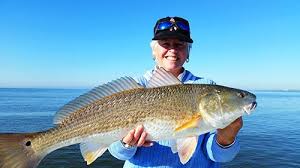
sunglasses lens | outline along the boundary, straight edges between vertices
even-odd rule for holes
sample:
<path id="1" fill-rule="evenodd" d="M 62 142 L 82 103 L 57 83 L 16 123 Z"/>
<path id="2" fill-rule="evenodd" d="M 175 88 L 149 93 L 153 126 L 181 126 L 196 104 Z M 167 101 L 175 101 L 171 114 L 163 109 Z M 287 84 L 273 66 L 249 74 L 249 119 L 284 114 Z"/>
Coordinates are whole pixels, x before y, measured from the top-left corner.
<path id="1" fill-rule="evenodd" d="M 163 22 L 162 22 L 157 25 L 157 30 L 164 30 L 170 28 L 173 24 L 171 22 L 167 21 Z"/>
<path id="2" fill-rule="evenodd" d="M 187 31 L 189 31 L 189 26 L 184 23 L 180 21 L 177 21 L 176 24 L 180 29 Z"/>

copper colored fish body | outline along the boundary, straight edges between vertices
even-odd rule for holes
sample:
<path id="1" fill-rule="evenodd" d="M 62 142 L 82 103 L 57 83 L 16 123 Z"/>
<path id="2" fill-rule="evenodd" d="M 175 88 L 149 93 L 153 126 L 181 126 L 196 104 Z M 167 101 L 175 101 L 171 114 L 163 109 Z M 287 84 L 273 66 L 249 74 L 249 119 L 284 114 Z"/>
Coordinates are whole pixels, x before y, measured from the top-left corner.
<path id="1" fill-rule="evenodd" d="M 56 126 L 49 130 L 37 133 L 19 134 L 0 134 L 0 168 L 28 168 L 37 167 L 40 161 L 49 153 L 57 149 L 74 144 L 79 143 L 81 152 L 87 164 L 91 164 L 95 160 L 104 153 L 110 144 L 121 139 L 132 129 L 139 125 L 143 125 L 148 135 L 147 139 L 152 141 L 167 139 L 174 141 L 174 145 L 171 152 L 178 153 L 181 163 L 185 164 L 193 154 L 197 144 L 197 139 L 198 135 L 211 131 L 217 128 L 224 128 L 238 117 L 242 116 L 244 112 L 250 113 L 256 106 L 256 97 L 252 93 L 245 91 L 216 85 L 194 84 L 182 84 L 174 77 L 163 69 L 158 69 L 149 82 L 149 85 L 145 88 L 141 86 L 131 78 L 125 77 L 98 87 L 68 103 L 59 110 L 54 119 Z"/>

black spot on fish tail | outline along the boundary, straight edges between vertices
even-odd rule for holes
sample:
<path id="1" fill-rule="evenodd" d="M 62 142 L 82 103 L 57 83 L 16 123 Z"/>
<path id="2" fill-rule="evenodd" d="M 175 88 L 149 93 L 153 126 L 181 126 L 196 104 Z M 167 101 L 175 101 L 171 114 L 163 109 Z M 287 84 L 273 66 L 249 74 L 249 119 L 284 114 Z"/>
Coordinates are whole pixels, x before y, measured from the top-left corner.
<path id="1" fill-rule="evenodd" d="M 25 145 L 27 146 L 31 146 L 31 141 L 27 141 Z"/>

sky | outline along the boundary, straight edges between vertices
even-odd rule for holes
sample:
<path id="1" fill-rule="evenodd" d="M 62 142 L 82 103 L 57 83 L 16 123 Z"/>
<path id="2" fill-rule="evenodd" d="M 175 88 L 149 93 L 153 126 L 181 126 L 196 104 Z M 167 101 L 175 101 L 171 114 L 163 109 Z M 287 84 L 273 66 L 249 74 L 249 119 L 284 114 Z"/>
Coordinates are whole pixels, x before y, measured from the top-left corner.
<path id="1" fill-rule="evenodd" d="M 35 0 L 0 0 L 0 87 L 21 88 L 90 88 L 124 76 L 138 77 L 155 65 L 151 54 L 150 42 L 153 36 L 153 27 L 157 19 L 168 16 L 180 16 L 190 21 L 191 35 L 194 41 L 190 56 L 190 60 L 184 67 L 196 75 L 214 80 L 217 84 L 244 89 L 300 89 L 300 1 L 296 0 L 188 0 L 154 0 L 150 1 L 134 0 L 123 1 L 111 0 Z"/>

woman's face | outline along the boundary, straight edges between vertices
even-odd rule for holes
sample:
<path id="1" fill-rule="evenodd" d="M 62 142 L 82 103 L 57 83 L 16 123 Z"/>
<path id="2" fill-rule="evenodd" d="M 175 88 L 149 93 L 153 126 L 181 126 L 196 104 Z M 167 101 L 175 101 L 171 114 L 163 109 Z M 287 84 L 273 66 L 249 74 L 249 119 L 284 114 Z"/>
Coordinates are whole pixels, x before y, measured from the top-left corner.
<path id="1" fill-rule="evenodd" d="M 158 40 L 158 45 L 155 46 L 153 50 L 153 54 L 155 57 L 156 63 L 159 67 L 163 67 L 166 70 L 172 73 L 173 75 L 178 76 L 182 71 L 183 64 L 184 64 L 188 56 L 188 52 L 187 48 L 188 46 L 186 42 L 181 41 L 177 39 L 168 39 L 164 40 Z"/>

